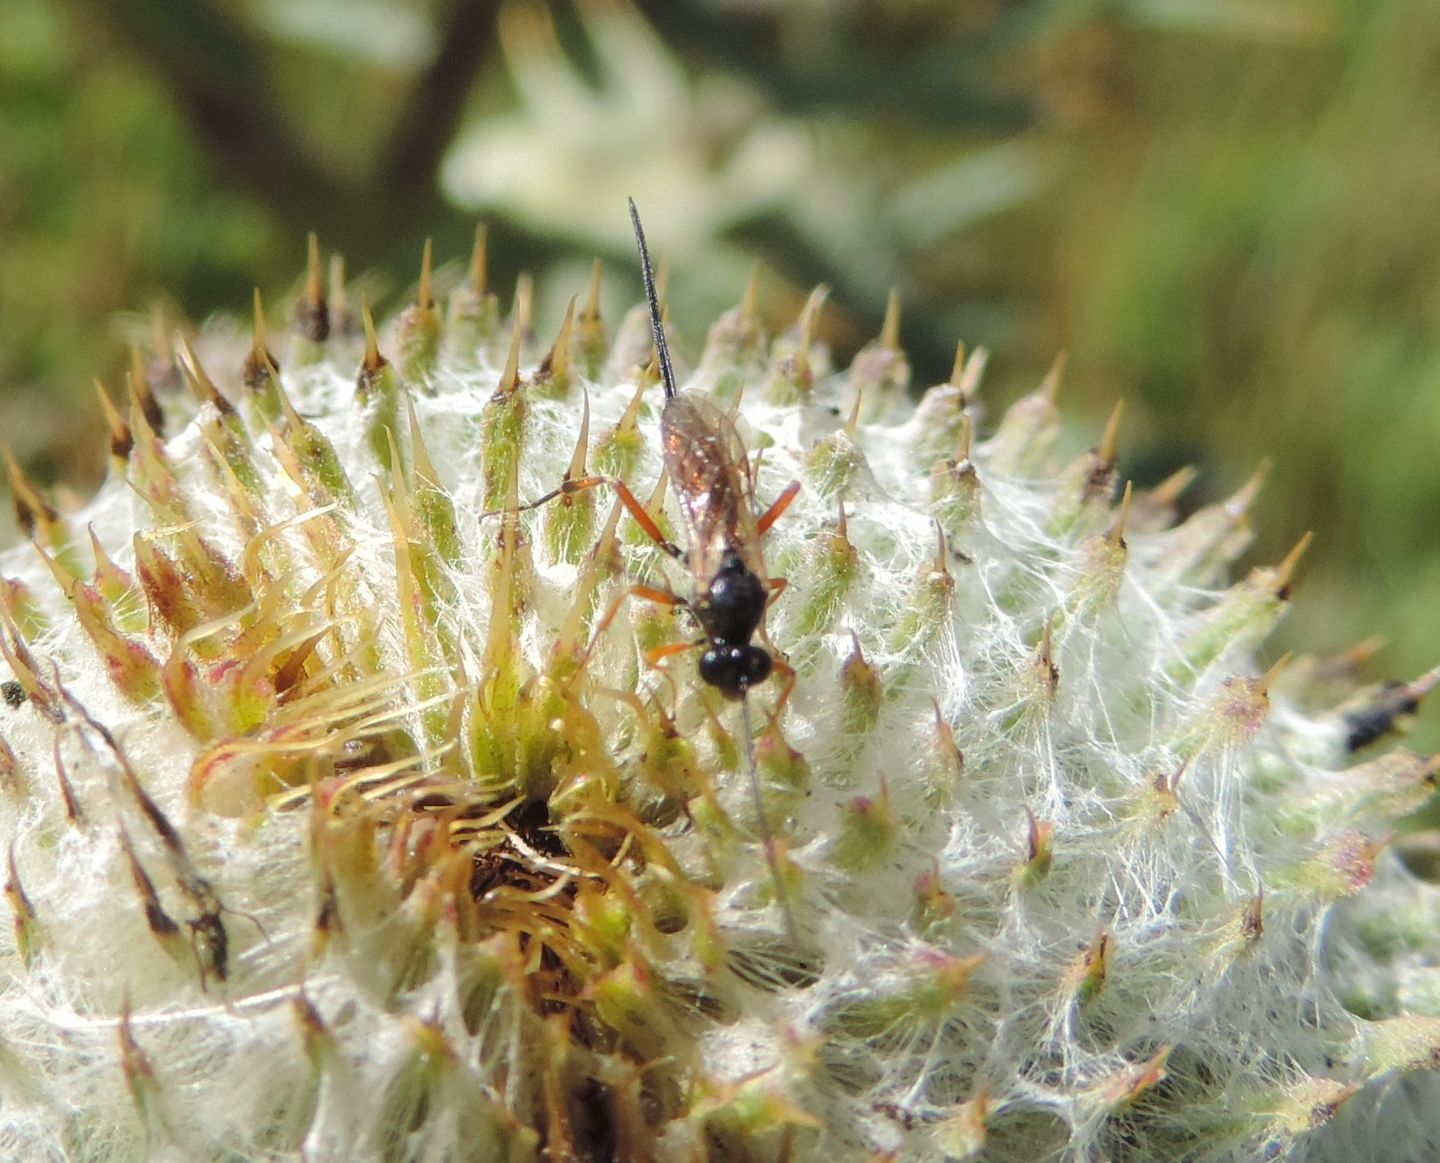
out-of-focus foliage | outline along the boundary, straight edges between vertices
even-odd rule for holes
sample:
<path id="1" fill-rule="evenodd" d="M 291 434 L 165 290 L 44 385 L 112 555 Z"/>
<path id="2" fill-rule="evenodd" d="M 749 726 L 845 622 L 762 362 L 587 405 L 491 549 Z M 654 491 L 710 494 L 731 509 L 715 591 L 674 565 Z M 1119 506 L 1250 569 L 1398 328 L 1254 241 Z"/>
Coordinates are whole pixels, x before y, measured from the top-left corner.
<path id="1" fill-rule="evenodd" d="M 82 489 L 99 468 L 95 398 L 90 379 L 115 367 L 120 346 L 116 311 L 145 307 L 159 295 L 178 301 L 213 302 L 276 245 L 262 211 L 240 194 L 227 192 L 166 93 L 162 81 L 44 0 L 0 0 L 0 332 L 0 432 L 6 445 L 44 477 L 75 481 Z"/>
<path id="2" fill-rule="evenodd" d="M 1428 615 L 1440 586 L 1440 471 L 1429 451 L 1440 422 L 1440 220 L 1431 209 L 1440 203 L 1440 10 L 1422 2 L 1292 5 L 1291 20 L 1244 41 L 1161 26 L 1112 31 L 1109 52 L 1129 95 L 1116 115 L 1091 119 L 1079 132 L 1061 197 L 1071 216 L 1058 246 L 1054 303 L 1062 310 L 1056 335 L 1075 352 L 1073 381 L 1084 390 L 1111 389 L 1142 405 L 1133 438 L 1162 466 L 1187 457 L 1218 465 L 1221 481 L 1271 455 L 1258 556 L 1274 560 L 1304 527 L 1318 534 L 1284 644 L 1340 647 L 1378 631 L 1393 640 L 1380 662 L 1399 674 L 1419 673 L 1440 657 L 1440 635 Z"/>
<path id="3" fill-rule="evenodd" d="M 1121 445 L 1142 484 L 1193 460 L 1202 470 L 1195 501 L 1223 495 L 1271 455 L 1258 559 L 1275 560 L 1305 528 L 1317 531 L 1288 643 L 1337 649 L 1377 631 L 1392 640 L 1379 665 L 1406 678 L 1440 658 L 1440 635 L 1423 616 L 1440 582 L 1440 468 L 1425 453 L 1440 420 L 1440 215 L 1440 14 L 1425 0 L 979 0 L 529 0 L 192 0 L 0 0 L 0 431 L 41 478 L 86 479 L 68 451 L 97 445 L 68 435 L 92 410 L 89 381 L 97 370 L 118 387 L 124 339 L 141 334 L 152 302 L 182 303 L 194 314 L 238 306 L 257 283 L 278 312 L 313 228 L 357 270 L 405 271 L 430 235 L 440 256 L 459 257 L 477 216 L 491 224 L 492 282 L 504 292 L 520 268 L 570 267 L 578 291 L 591 255 L 604 257 L 611 305 L 635 292 L 623 196 L 640 199 L 660 257 L 687 288 L 683 333 L 736 297 L 755 254 L 768 263 L 762 297 L 775 325 L 821 280 L 835 289 L 826 335 L 851 350 L 873 334 L 892 284 L 905 296 L 904 338 L 923 382 L 943 375 L 958 338 L 995 349 L 991 392 L 1003 397 L 1067 348 L 1072 357 L 1066 390 L 1104 414 L 1118 395 L 1129 403 Z M 540 285 L 564 288 L 563 268 Z"/>

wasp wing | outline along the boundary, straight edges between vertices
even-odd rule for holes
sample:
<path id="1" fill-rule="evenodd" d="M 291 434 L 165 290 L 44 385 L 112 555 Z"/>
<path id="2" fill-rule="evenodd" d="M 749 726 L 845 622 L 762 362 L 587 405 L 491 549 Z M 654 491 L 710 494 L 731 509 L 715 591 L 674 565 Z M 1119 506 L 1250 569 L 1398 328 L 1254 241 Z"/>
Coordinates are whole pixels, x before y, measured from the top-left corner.
<path id="1" fill-rule="evenodd" d="M 696 582 L 706 584 L 718 573 L 725 550 L 733 550 L 759 578 L 766 578 L 755 525 L 753 474 L 743 442 L 730 419 L 707 399 L 694 393 L 681 393 L 667 402 L 661 414 L 662 452 L 670 479 L 677 493 L 688 533 L 689 565 Z"/>

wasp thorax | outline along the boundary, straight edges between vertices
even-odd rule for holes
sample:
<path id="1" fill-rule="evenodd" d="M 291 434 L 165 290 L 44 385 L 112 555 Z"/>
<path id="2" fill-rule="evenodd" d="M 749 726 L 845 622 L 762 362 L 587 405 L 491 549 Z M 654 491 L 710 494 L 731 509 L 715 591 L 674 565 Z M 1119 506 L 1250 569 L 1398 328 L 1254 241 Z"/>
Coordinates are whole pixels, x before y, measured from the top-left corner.
<path id="1" fill-rule="evenodd" d="M 695 613 L 709 639 L 720 644 L 745 644 L 755 634 L 765 609 L 768 594 L 764 584 L 733 550 L 727 550 L 722 557 L 721 565 L 703 595 L 695 604 Z"/>

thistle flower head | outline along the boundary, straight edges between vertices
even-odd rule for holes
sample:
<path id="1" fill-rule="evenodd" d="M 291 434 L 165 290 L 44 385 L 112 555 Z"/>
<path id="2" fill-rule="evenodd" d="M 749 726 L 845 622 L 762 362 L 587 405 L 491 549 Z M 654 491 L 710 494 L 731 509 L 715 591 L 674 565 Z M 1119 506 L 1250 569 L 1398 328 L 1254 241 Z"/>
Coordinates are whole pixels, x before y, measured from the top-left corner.
<path id="1" fill-rule="evenodd" d="M 609 337 L 593 290 L 573 302 L 553 342 L 536 345 L 524 295 L 504 323 L 482 263 L 442 302 L 426 267 L 415 302 L 383 331 L 324 279 L 315 245 L 304 297 L 273 347 L 259 303 L 249 351 L 181 342 L 135 365 L 128 413 L 103 391 L 113 478 L 85 510 L 63 513 L 9 465 L 26 546 L 0 556 L 0 827 L 12 928 L 0 942 L 0 1149 L 26 1159 L 985 1160 L 1340 1157 L 1428 1158 L 1425 1100 L 1440 1043 L 1436 897 L 1388 849 L 1394 821 L 1430 795 L 1437 764 L 1399 749 L 1356 761 L 1435 681 L 1335 695 L 1335 670 L 1309 660 L 1261 669 L 1254 653 L 1286 608 L 1299 553 L 1232 581 L 1256 487 L 1176 520 L 1176 481 L 1144 490 L 1118 480 L 1114 425 L 1091 452 L 1057 464 L 1059 370 L 986 430 L 976 401 L 984 353 L 960 354 L 951 378 L 912 402 L 898 316 L 838 374 L 813 328 L 824 296 L 772 342 L 746 302 L 716 322 L 683 389 L 706 396 L 748 490 L 741 537 L 775 587 L 759 638 L 777 673 L 735 702 L 695 673 L 706 585 L 686 513 L 704 482 L 666 479 L 649 317 L 638 308 Z M 758 517 L 794 481 L 799 494 L 773 525 Z"/>

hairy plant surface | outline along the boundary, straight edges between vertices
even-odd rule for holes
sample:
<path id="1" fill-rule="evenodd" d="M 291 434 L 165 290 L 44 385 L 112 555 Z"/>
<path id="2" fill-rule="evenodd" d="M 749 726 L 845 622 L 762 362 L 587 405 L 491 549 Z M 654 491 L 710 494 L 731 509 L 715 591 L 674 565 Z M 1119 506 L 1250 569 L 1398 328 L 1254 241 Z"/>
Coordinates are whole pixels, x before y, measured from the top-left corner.
<path id="1" fill-rule="evenodd" d="M 1253 653 L 1284 610 L 1297 555 L 1232 582 L 1255 487 L 1175 523 L 1176 480 L 1145 492 L 1118 487 L 1113 425 L 1096 449 L 1057 465 L 1056 374 L 977 437 L 980 352 L 913 404 L 894 309 L 883 334 L 839 374 L 811 337 L 819 294 L 790 333 L 768 340 L 747 303 L 718 320 L 684 386 L 732 412 L 754 472 L 757 512 L 798 479 L 800 496 L 763 539 L 768 574 L 787 580 L 765 618 L 778 672 L 737 705 L 697 679 L 690 612 L 626 593 L 635 584 L 694 598 L 698 582 L 648 538 L 605 483 L 521 512 L 520 504 L 593 472 L 624 480 L 673 541 L 687 534 L 659 468 L 659 400 L 646 315 L 632 311 L 611 341 L 592 299 L 567 317 L 549 353 L 535 351 L 523 295 L 505 325 L 479 261 L 442 310 L 429 284 L 380 341 L 312 272 L 278 361 L 260 328 L 249 353 L 220 335 L 136 362 L 128 418 L 110 405 L 112 480 L 86 508 L 63 513 L 12 472 L 28 545 L 0 556 L 5 705 L 0 708 L 0 823 L 13 928 L 0 941 L 0 1154 L 23 1159 L 732 1160 L 1432 1158 L 1440 1007 L 1436 898 L 1385 847 L 1394 820 L 1430 795 L 1436 764 L 1401 750 L 1354 759 L 1414 708 L 1430 681 L 1354 691 L 1354 658 L 1260 669 Z"/>

